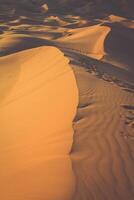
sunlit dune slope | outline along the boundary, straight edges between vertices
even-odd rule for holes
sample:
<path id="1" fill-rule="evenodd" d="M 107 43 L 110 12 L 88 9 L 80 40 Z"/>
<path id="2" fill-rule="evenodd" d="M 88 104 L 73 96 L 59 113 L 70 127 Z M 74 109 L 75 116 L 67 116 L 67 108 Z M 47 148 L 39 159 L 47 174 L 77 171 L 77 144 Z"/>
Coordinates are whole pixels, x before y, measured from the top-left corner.
<path id="1" fill-rule="evenodd" d="M 74 182 L 71 164 L 68 154 L 70 151 L 72 143 L 73 132 L 72 127 L 72 121 L 75 115 L 78 98 L 77 97 L 77 89 L 75 79 L 72 70 L 68 65 L 68 61 L 58 49 L 53 47 L 42 47 L 24 51 L 0 58 L 0 128 L 1 132 L 0 137 L 1 144 L 0 153 L 0 194 L 2 200 L 26 200 L 30 199 L 59 200 L 70 200 L 74 189 Z"/>
<path id="2" fill-rule="evenodd" d="M 129 21 L 125 18 L 117 16 L 111 15 L 106 18 L 107 19 L 98 20 L 99 24 L 81 28 L 72 29 L 68 30 L 68 34 L 63 37 L 58 38 L 56 41 L 56 45 L 60 47 L 65 51 L 76 52 L 82 55 L 85 55 L 99 60 L 102 59 L 106 62 L 125 69 L 129 69 L 129 71 L 133 72 L 133 65 L 134 59 L 133 55 L 134 49 L 134 44 L 133 33 L 134 35 L 133 25 L 134 23 L 131 21 Z"/>
<path id="3" fill-rule="evenodd" d="M 57 40 L 58 44 L 64 47 L 64 48 L 68 48 L 73 50 L 78 51 L 85 54 L 98 59 L 102 58 L 104 55 L 104 41 L 106 37 L 110 30 L 110 28 L 106 26 L 95 25 L 95 26 L 88 27 L 71 30 L 69 31 L 69 35 L 64 37 Z"/>
<path id="4" fill-rule="evenodd" d="M 0 0 L 0 98 L 0 200 L 134 200 L 134 106 L 134 70 L 133 66 L 134 60 L 134 25 L 133 16 L 131 0 L 64 0 Z M 78 98 L 77 85 L 79 92 L 79 105 L 76 113 Z M 56 47 L 48 47 L 50 45 Z M 70 59 L 70 67 L 68 64 Z M 76 85 L 75 76 L 77 80 Z"/>

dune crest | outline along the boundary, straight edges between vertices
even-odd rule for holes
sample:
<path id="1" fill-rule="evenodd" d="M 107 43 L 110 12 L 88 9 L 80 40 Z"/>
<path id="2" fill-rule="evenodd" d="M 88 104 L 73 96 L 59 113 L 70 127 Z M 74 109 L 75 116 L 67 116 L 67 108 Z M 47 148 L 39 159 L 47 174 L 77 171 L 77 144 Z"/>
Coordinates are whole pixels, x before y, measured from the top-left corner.
<path id="1" fill-rule="evenodd" d="M 76 110 L 78 100 L 77 88 L 72 69 L 68 66 L 68 61 L 58 49 L 54 47 L 42 47 L 24 51 L 0 58 L 1 67 L 0 68 L 0 122 L 1 132 L 0 139 L 1 143 L 0 156 L 1 163 L 0 170 L 0 192 L 2 200 L 24 200 L 28 199 L 61 200 L 70 200 L 71 197 L 74 191 L 74 180 L 69 153 L 71 148 L 73 135 L 72 123 Z"/>
<path id="2" fill-rule="evenodd" d="M 127 0 L 11 0 L 0 0 L 0 196 L 1 200 L 134 200 L 134 79 L 134 39 L 133 0 Z M 79 94 L 79 104 L 76 112 Z"/>
<path id="3" fill-rule="evenodd" d="M 68 48 L 73 50 L 78 51 L 89 56 L 97 59 L 101 59 L 104 55 L 105 54 L 104 49 L 104 41 L 106 37 L 110 31 L 110 28 L 106 26 L 95 25 L 95 26 L 88 27 L 71 30 L 69 31 L 69 35 L 59 39 L 57 39 L 58 44 L 59 44 L 65 48 Z"/>

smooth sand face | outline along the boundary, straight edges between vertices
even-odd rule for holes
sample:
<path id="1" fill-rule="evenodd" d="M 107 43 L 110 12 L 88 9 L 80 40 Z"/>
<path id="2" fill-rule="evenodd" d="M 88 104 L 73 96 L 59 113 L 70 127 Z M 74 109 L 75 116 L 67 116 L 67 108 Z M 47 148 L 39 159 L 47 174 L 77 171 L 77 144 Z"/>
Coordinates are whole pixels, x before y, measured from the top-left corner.
<path id="1" fill-rule="evenodd" d="M 69 33 L 71 34 L 68 36 L 66 36 L 57 40 L 57 42 L 65 48 L 68 48 L 81 53 L 84 54 L 85 54 L 96 59 L 101 59 L 104 55 L 105 54 L 104 47 L 104 42 L 106 37 L 110 31 L 110 28 L 106 26 L 95 25 L 90 27 L 75 29 L 77 30 L 71 30 Z"/>
<path id="2" fill-rule="evenodd" d="M 72 171 L 70 159 L 68 155 L 71 149 L 73 133 L 72 126 L 72 121 L 74 117 L 78 100 L 76 82 L 72 71 L 68 64 L 68 61 L 59 50 L 53 47 L 42 47 L 14 54 L 0 59 L 1 66 L 0 67 L 0 126 L 1 132 L 0 139 L 1 143 L 0 154 L 0 192 L 2 200 L 28 200 L 39 199 L 48 200 L 66 200 L 70 199 L 74 190 L 74 177 Z"/>

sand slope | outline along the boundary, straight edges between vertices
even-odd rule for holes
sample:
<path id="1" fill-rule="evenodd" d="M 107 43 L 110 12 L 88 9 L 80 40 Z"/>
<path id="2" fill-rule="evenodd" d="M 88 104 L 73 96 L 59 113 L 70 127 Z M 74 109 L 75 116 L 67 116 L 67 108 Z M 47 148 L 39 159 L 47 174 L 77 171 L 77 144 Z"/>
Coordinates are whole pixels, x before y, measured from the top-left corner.
<path id="1" fill-rule="evenodd" d="M 0 59 L 0 128 L 1 132 L 0 139 L 1 143 L 0 154 L 0 192 L 2 200 L 13 200 L 17 199 L 22 200 L 30 199 L 61 200 L 68 200 L 71 198 L 74 188 L 74 178 L 71 166 L 71 162 L 68 154 L 69 154 L 71 148 L 73 135 L 72 122 L 76 111 L 77 99 L 77 89 L 75 79 L 72 70 L 68 65 L 68 61 L 59 50 L 53 47 L 41 47 L 6 56 Z"/>
<path id="2" fill-rule="evenodd" d="M 68 48 L 82 53 L 94 58 L 101 59 L 104 55 L 104 41 L 106 37 L 110 30 L 110 28 L 108 27 L 96 25 L 97 26 L 94 26 L 83 28 L 72 30 L 69 33 L 70 35 L 57 40 L 59 45 L 60 43 L 64 48 Z"/>
<path id="3" fill-rule="evenodd" d="M 75 65 L 74 68 L 80 94 L 80 100 L 77 114 L 74 125 L 75 133 L 72 151 L 73 168 L 76 175 L 76 191 L 73 199 L 78 200 L 103 200 L 107 199 L 112 200 L 127 200 L 125 199 L 133 200 L 134 192 L 134 175 L 133 171 L 134 165 L 134 148 L 133 144 L 134 138 L 134 128 L 133 130 L 134 122 L 134 95 L 129 89 L 125 90 L 117 85 L 111 79 L 101 79 L 94 76 L 97 74 L 97 68 L 96 71 L 89 67 L 89 71 Z"/>
<path id="4" fill-rule="evenodd" d="M 72 5 L 76 5 L 76 1 L 57 1 L 58 4 L 48 1 L 48 13 L 40 12 L 41 4 L 35 0 L 37 6 L 30 1 L 28 5 L 26 0 L 23 4 L 12 2 L 9 9 L 8 3 L 1 7 L 0 20 L 0 82 L 0 132 L 0 139 L 1 143 L 0 154 L 0 192 L 2 200 L 93 200 L 134 200 L 134 148 L 133 144 L 134 138 L 134 70 L 133 68 L 134 58 L 133 54 L 134 50 L 134 21 L 123 17 L 111 14 L 111 7 L 109 7 L 110 16 L 104 12 L 100 13 L 101 9 L 106 12 L 106 7 L 104 1 L 97 1 L 90 6 L 90 1 L 86 7 L 87 1 L 77 1 L 77 6 L 67 14 L 60 14 L 66 6 Z M 72 121 L 74 117 L 78 101 L 77 96 L 77 87 L 78 85 L 79 93 L 79 104 L 76 116 L 74 122 L 74 134 L 73 136 Z M 68 58 L 76 76 L 74 77 L 72 70 L 68 64 Z M 78 15 L 71 15 L 75 10 Z M 61 51 L 53 47 L 47 46 L 57 46 Z M 55 7 L 56 12 L 50 10 Z M 71 161 L 69 155 L 70 149 L 71 151 Z M 77 79 L 77 86 L 75 81 L 75 77 Z M 66 58 L 63 55 L 62 50 L 65 54 Z M 94 8 L 90 10 L 88 8 Z"/>

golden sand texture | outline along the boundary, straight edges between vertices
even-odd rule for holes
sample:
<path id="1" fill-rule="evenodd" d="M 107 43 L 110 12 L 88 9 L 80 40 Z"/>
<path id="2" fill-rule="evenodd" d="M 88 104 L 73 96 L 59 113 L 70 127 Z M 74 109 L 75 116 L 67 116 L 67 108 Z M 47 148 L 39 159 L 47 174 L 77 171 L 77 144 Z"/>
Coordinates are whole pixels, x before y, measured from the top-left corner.
<path id="1" fill-rule="evenodd" d="M 63 200 L 69 200 L 71 197 L 74 190 L 74 179 L 69 154 L 72 144 L 73 131 L 72 126 L 72 121 L 75 115 L 78 98 L 77 97 L 77 89 L 75 79 L 72 70 L 68 65 L 68 61 L 59 50 L 53 47 L 42 47 L 24 51 L 7 56 L 0 59 L 1 66 L 0 69 L 0 128 L 1 132 L 0 137 L 1 144 L 0 153 L 0 181 L 0 192 L 2 200 L 24 200 L 28 199 Z"/>
<path id="2" fill-rule="evenodd" d="M 127 12 L 129 17 L 125 16 L 115 16 L 115 10 L 109 10 L 109 14 L 106 12 L 105 1 L 77 1 L 77 6 L 75 0 L 56 1 L 54 5 L 48 1 L 48 10 L 37 3 L 32 3 L 37 1 L 24 0 L 20 7 L 20 3 L 11 3 L 9 8 L 8 3 L 1 8 L 0 17 L 1 21 L 0 28 L 0 146 L 0 200 L 134 200 L 134 86 L 134 20 L 131 19 L 132 14 Z M 66 5 L 74 8 L 68 12 L 60 12 L 62 8 L 67 9 Z M 79 104 L 76 114 L 76 109 L 78 102 L 78 92 L 79 94 Z M 6 0 L 2 2 L 10 2 Z"/>
<path id="3" fill-rule="evenodd" d="M 121 81 L 117 80 L 112 76 L 101 73 L 101 68 L 87 69 L 82 67 L 74 66 L 75 74 L 77 78 L 80 98 L 79 106 L 75 120 L 74 131 L 75 129 L 75 137 L 71 154 L 73 163 L 73 168 L 76 178 L 76 191 L 73 200 L 101 200 L 105 199 L 114 200 L 127 200 L 125 199 L 133 200 L 134 192 L 134 175 L 133 171 L 134 163 L 134 148 L 133 144 L 134 136 L 134 97 L 133 90 Z M 115 69 L 114 71 L 115 75 L 118 76 Z M 96 66 L 101 65 L 100 63 L 96 64 Z M 105 67 L 110 68 L 110 65 Z"/>
<path id="4" fill-rule="evenodd" d="M 74 30 L 70 30 L 69 34 L 71 35 L 67 36 L 66 36 L 60 39 L 58 39 L 58 44 L 60 44 L 65 48 L 74 50 L 87 55 L 94 58 L 99 59 L 101 59 L 104 55 L 105 54 L 104 49 L 104 41 L 106 37 L 110 31 L 110 28 L 106 26 L 95 25 L 95 26 L 88 27 L 84 28 L 79 28 Z"/>

